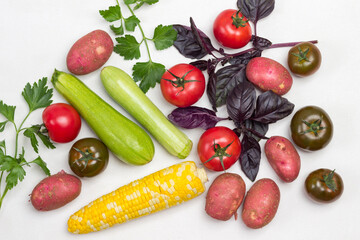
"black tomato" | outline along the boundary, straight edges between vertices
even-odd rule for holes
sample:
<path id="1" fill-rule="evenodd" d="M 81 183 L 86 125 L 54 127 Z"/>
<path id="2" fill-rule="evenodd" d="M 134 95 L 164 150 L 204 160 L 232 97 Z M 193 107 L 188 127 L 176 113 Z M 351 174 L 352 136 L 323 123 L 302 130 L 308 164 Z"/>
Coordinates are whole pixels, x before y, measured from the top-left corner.
<path id="1" fill-rule="evenodd" d="M 307 106 L 298 110 L 294 115 L 291 121 L 290 127 L 291 131 L 291 136 L 295 144 L 299 147 L 305 150 L 315 151 L 324 148 L 331 141 L 333 134 L 333 125 L 331 120 L 329 116 L 322 108 L 315 106 Z"/>
<path id="2" fill-rule="evenodd" d="M 290 70 L 296 75 L 304 77 L 304 76 L 308 76 L 316 72 L 319 68 L 321 64 L 321 59 L 322 59 L 320 51 L 313 43 L 307 42 L 303 42 L 296 45 L 289 50 L 288 57 L 288 65 Z"/>
<path id="3" fill-rule="evenodd" d="M 71 169 L 77 176 L 82 177 L 92 177 L 97 175 L 103 171 L 107 167 L 109 158 L 109 153 L 108 149 L 105 144 L 101 141 L 95 138 L 84 138 L 75 142 L 71 148 L 69 152 L 69 157 L 68 161 Z"/>
<path id="4" fill-rule="evenodd" d="M 325 203 L 332 202 L 336 200 L 341 196 L 343 192 L 344 186 L 342 179 L 339 174 L 336 173 L 335 170 L 325 169 L 319 169 L 314 171 L 309 174 L 305 181 L 305 185 L 306 191 L 311 198 L 316 201 Z"/>

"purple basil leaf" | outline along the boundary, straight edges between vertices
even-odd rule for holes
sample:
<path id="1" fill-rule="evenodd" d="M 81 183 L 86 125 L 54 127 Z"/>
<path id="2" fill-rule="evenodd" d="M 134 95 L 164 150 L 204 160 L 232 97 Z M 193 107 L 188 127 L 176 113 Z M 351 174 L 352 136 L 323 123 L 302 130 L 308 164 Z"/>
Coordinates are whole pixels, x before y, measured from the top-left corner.
<path id="1" fill-rule="evenodd" d="M 268 124 L 255 121 L 249 119 L 244 122 L 244 126 L 247 130 L 248 135 L 254 138 L 258 141 L 259 141 L 264 138 L 268 130 Z"/>
<path id="2" fill-rule="evenodd" d="M 268 16 L 274 9 L 275 4 L 275 0 L 237 0 L 237 5 L 241 13 L 252 22 L 256 25 L 257 21 Z"/>
<path id="3" fill-rule="evenodd" d="M 196 67 L 202 71 L 208 70 L 207 69 L 208 65 L 208 61 L 206 60 L 199 60 L 195 61 L 190 63 L 190 64 Z"/>
<path id="4" fill-rule="evenodd" d="M 207 72 L 209 77 L 206 91 L 210 104 L 211 104 L 214 111 L 217 111 L 216 104 L 216 80 L 217 82 L 215 71 L 216 65 L 214 65 L 209 59 L 208 63 Z"/>
<path id="5" fill-rule="evenodd" d="M 291 114 L 294 108 L 294 104 L 293 104 L 286 99 L 274 93 L 273 91 L 269 90 L 259 95 L 257 99 L 255 112 L 251 119 L 262 123 L 274 123 L 279 120 L 282 119 Z"/>
<path id="6" fill-rule="evenodd" d="M 255 109 L 256 93 L 254 85 L 247 81 L 246 81 L 237 85 L 230 93 L 227 99 L 226 105 L 227 107 L 227 111 L 230 117 L 234 122 L 238 122 L 240 123 L 250 118 L 252 115 Z"/>
<path id="7" fill-rule="evenodd" d="M 272 44 L 272 42 L 265 38 L 260 37 L 258 36 L 254 36 L 253 34 L 252 39 L 252 43 L 255 48 L 260 50 L 264 50 L 269 48 Z"/>
<path id="8" fill-rule="evenodd" d="M 197 36 L 194 35 L 192 28 L 196 28 L 194 27 L 183 26 L 185 25 L 174 24 L 173 27 L 177 32 L 177 38 L 174 42 L 174 47 L 184 56 L 188 58 L 195 59 L 200 59 L 209 54 L 208 49 L 213 50 L 214 48 L 211 43 L 210 38 L 204 33 L 201 30 L 197 29 Z M 201 36 L 201 40 L 199 43 L 199 36 Z"/>
<path id="9" fill-rule="evenodd" d="M 216 126 L 217 123 L 222 120 L 226 120 L 228 118 L 221 118 L 217 117 L 214 111 L 205 108 L 193 106 L 189 106 L 191 107 L 179 108 L 178 108 L 174 110 L 168 115 L 168 119 L 175 124 L 179 126 L 187 129 L 200 128 L 205 129 L 205 130 Z"/>
<path id="10" fill-rule="evenodd" d="M 261 149 L 259 144 L 257 140 L 244 134 L 241 143 L 242 148 L 241 151 L 240 157 L 239 159 L 241 167 L 242 170 L 245 174 L 251 181 L 255 181 L 257 175 L 259 170 L 261 155 Z"/>
<path id="11" fill-rule="evenodd" d="M 216 72 L 216 106 L 219 107 L 225 104 L 229 94 L 238 84 L 242 83 L 247 80 L 246 77 L 245 68 L 246 70 L 246 65 L 241 64 L 243 65 L 229 65 L 224 67 L 220 69 Z"/>
<path id="12" fill-rule="evenodd" d="M 233 65 L 243 64 L 247 65 L 247 64 L 251 59 L 256 57 L 260 57 L 262 53 L 262 50 L 260 50 L 256 49 L 249 52 L 247 52 L 238 56 L 235 56 L 229 59 L 229 63 Z"/>
<path id="13" fill-rule="evenodd" d="M 212 46 L 210 38 L 206 35 L 206 34 L 196 27 L 194 20 L 191 17 L 190 20 L 191 28 L 195 38 L 201 47 L 206 50 L 207 53 L 211 55 L 212 51 L 217 50 Z"/>

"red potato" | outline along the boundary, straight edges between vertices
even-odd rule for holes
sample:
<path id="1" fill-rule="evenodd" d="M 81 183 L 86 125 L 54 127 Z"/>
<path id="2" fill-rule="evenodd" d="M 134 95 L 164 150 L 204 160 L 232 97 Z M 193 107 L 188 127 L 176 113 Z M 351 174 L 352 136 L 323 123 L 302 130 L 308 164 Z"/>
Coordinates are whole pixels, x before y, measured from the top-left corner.
<path id="1" fill-rule="evenodd" d="M 248 64 L 246 68 L 246 75 L 249 81 L 256 85 L 260 90 L 265 91 L 271 90 L 279 95 L 283 95 L 287 93 L 291 88 L 293 81 L 292 77 L 288 70 L 282 65 L 276 61 L 269 58 L 263 57 L 256 57 L 251 59 Z"/>
<path id="2" fill-rule="evenodd" d="M 242 218 L 244 223 L 250 228 L 256 229 L 261 228 L 270 223 L 274 217 L 277 211 L 279 205 L 280 199 L 280 191 L 276 183 L 272 180 L 268 178 L 264 178 L 255 182 L 248 192 L 245 198 L 242 213 Z"/>
<path id="3" fill-rule="evenodd" d="M 245 195 L 246 189 L 245 183 L 240 175 L 233 173 L 223 173 L 216 178 L 211 185 L 207 193 L 206 200 L 205 210 L 208 215 L 216 219 L 225 221 L 228 220 L 235 214 L 236 219 L 236 212 L 243 200 Z"/>
<path id="4" fill-rule="evenodd" d="M 63 170 L 62 171 L 54 175 L 48 177 L 39 182 L 32 191 L 30 200 L 35 209 L 41 211 L 47 211 L 56 209 L 61 207 L 72 201 L 77 197 L 78 197 L 81 191 L 81 183 L 80 179 L 75 176 L 68 174 Z"/>
<path id="5" fill-rule="evenodd" d="M 287 139 L 283 137 L 279 136 L 274 136 L 267 140 L 265 147 L 265 153 L 268 160 L 271 166 L 275 171 L 278 176 L 285 182 L 292 182 L 298 177 L 301 165 L 300 157 L 296 149 L 292 143 Z"/>
<path id="6" fill-rule="evenodd" d="M 76 75 L 82 75 L 87 74 L 94 71 L 98 69 L 105 64 L 110 57 L 112 53 L 113 49 L 113 42 L 109 34 L 102 30 L 95 30 L 85 35 L 75 42 L 68 53 L 66 61 L 68 70 L 72 73 Z"/>

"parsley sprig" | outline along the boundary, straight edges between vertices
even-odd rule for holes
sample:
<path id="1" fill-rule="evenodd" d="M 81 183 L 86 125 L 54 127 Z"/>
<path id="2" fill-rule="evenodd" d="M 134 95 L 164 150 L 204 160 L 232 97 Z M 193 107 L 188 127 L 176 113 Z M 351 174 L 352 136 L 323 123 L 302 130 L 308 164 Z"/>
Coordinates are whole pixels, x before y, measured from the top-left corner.
<path id="1" fill-rule="evenodd" d="M 53 89 L 48 89 L 47 84 L 47 78 L 43 78 L 31 85 L 28 83 L 23 90 L 22 95 L 27 103 L 29 108 L 28 113 L 19 125 L 16 124 L 15 119 L 15 113 L 16 107 L 6 104 L 0 99 L 0 115 L 5 116 L 5 121 L 0 122 L 0 133 L 5 130 L 6 125 L 10 124 L 13 125 L 15 132 L 15 147 L 13 157 L 7 153 L 6 142 L 5 140 L 0 141 L 0 210 L 4 198 L 8 191 L 17 185 L 19 181 L 23 180 L 26 174 L 24 167 L 32 164 L 36 164 L 43 170 L 46 175 L 50 175 L 50 171 L 47 167 L 46 163 L 42 160 L 40 156 L 31 161 L 27 161 L 25 158 L 25 148 L 21 146 L 21 152 L 19 152 L 19 138 L 21 131 L 25 137 L 29 138 L 32 146 L 35 152 L 38 153 L 38 149 L 39 143 L 37 138 L 39 138 L 46 147 L 51 149 L 56 148 L 45 133 L 46 131 L 42 124 L 35 125 L 28 127 L 24 127 L 24 125 L 31 113 L 38 109 L 47 107 L 53 102 L 51 101 Z M 2 190 L 2 184 L 5 183 L 5 186 Z M 4 177 L 6 181 L 2 181 Z"/>
<path id="2" fill-rule="evenodd" d="M 145 94 L 150 88 L 154 88 L 160 81 L 162 76 L 165 71 L 165 66 L 152 60 L 149 45 L 149 41 L 153 42 L 157 50 L 163 50 L 172 46 L 177 37 L 177 33 L 171 25 L 164 26 L 160 24 L 154 30 L 153 37 L 149 38 L 145 35 L 142 27 L 141 22 L 135 14 L 135 11 L 145 4 L 151 5 L 156 3 L 160 0 L 123 0 L 124 4 L 132 15 L 126 18 L 123 14 L 118 0 L 116 0 L 117 4 L 115 6 L 111 6 L 106 10 L 100 10 L 99 13 L 107 22 L 117 22 L 119 26 L 110 25 L 110 29 L 118 36 L 115 39 L 117 43 L 114 47 L 114 51 L 126 60 L 139 59 L 141 56 L 140 47 L 143 43 L 146 47 L 147 54 L 149 60 L 145 62 L 137 62 L 133 67 L 133 77 L 136 82 L 140 82 L 139 86 Z M 132 34 L 125 34 L 125 31 L 130 32 L 134 32 L 137 26 L 143 38 L 139 41 Z"/>

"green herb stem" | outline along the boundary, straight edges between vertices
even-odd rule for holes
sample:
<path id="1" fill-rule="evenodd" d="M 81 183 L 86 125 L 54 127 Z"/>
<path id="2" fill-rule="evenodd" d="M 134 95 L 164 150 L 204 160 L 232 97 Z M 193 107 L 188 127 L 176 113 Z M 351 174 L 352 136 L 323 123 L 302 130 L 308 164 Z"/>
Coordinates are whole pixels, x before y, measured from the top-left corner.
<path id="1" fill-rule="evenodd" d="M 1 194 L 0 203 L 0 210 L 2 205 L 3 200 L 6 195 L 8 191 L 9 190 L 7 186 L 6 186 L 2 195 Z"/>
<path id="2" fill-rule="evenodd" d="M 147 38 L 146 37 L 142 27 L 140 23 L 138 23 L 138 27 L 141 33 L 143 39 L 142 39 L 141 43 L 144 42 L 146 47 L 147 52 L 149 59 L 150 62 L 152 62 L 149 46 L 147 40 L 149 39 Z M 131 12 L 132 16 L 136 16 L 133 10 L 129 4 L 125 4 L 129 10 Z"/>
<path id="3" fill-rule="evenodd" d="M 15 144 L 14 159 L 18 158 L 17 157 L 18 147 L 18 141 L 19 133 L 23 130 L 22 127 L 28 118 L 29 116 L 32 112 L 31 109 L 21 123 L 18 129 L 15 123 L 13 123 L 15 128 L 16 133 Z"/>

